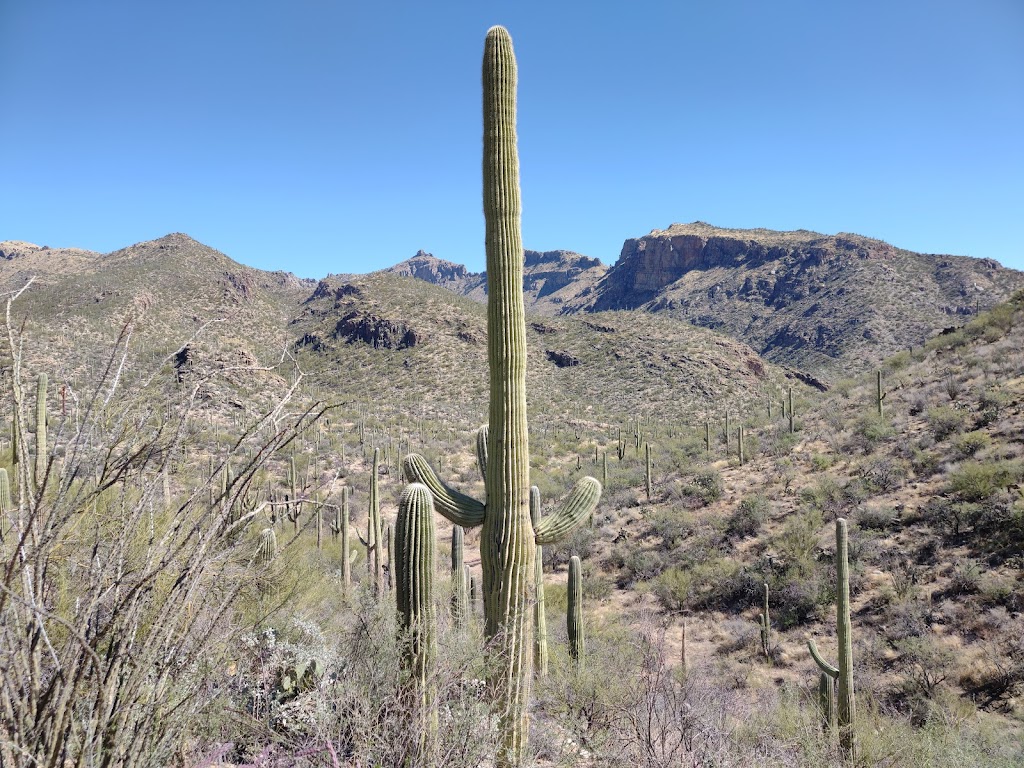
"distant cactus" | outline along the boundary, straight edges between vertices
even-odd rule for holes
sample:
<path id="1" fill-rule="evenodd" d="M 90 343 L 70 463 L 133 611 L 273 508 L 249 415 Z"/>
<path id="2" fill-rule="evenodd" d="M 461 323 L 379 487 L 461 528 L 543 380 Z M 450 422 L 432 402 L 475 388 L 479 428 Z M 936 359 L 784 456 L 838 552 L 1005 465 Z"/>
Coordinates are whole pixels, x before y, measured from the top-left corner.
<path id="1" fill-rule="evenodd" d="M 855 699 L 854 694 L 849 581 L 847 520 L 839 517 L 836 521 L 837 620 L 838 650 L 838 667 L 834 667 L 823 660 L 812 637 L 808 640 L 808 645 L 811 655 L 822 671 L 837 681 L 837 718 L 840 746 L 852 761 L 856 756 L 855 723 Z"/>
<path id="2" fill-rule="evenodd" d="M 788 389 L 788 420 L 789 431 L 791 434 L 795 433 L 795 414 L 793 394 L 793 389 L 790 385 Z"/>
<path id="3" fill-rule="evenodd" d="M 884 417 L 883 401 L 886 395 L 883 391 L 882 385 L 881 370 L 876 370 L 876 400 L 878 416 L 880 419 Z"/>
<path id="4" fill-rule="evenodd" d="M 762 650 L 767 659 L 771 660 L 771 626 L 769 608 L 769 586 L 765 582 L 764 587 L 763 611 L 759 616 L 760 635 Z"/>
<path id="5" fill-rule="evenodd" d="M 35 411 L 36 426 L 35 483 L 40 488 L 44 483 L 47 465 L 47 406 L 46 401 L 47 393 L 48 377 L 46 373 L 39 373 L 37 383 L 36 412 Z"/>
<path id="6" fill-rule="evenodd" d="M 347 589 L 351 584 L 351 569 L 352 559 L 350 553 L 350 532 L 349 499 L 350 489 L 344 485 L 341 490 L 340 521 L 339 520 L 341 553 L 342 559 L 342 574 L 343 582 Z"/>
<path id="7" fill-rule="evenodd" d="M 488 350 L 490 389 L 484 503 L 444 486 L 423 459 L 412 453 L 405 458 L 406 476 L 428 486 L 438 510 L 456 525 L 469 526 L 482 525 L 481 544 L 485 630 L 489 652 L 503 663 L 495 664 L 491 684 L 501 743 L 496 763 L 499 768 L 521 765 L 525 758 L 528 735 L 527 709 L 532 677 L 533 612 L 534 590 L 532 577 L 536 545 L 552 544 L 586 522 L 600 495 L 601 485 L 591 477 L 580 480 L 561 509 L 533 528 L 529 509 L 530 467 L 526 390 L 526 326 L 523 293 L 523 250 L 520 219 L 519 171 L 516 144 L 516 64 L 510 36 L 503 27 L 493 27 L 487 33 L 483 64 L 484 98 L 483 160 L 486 268 L 488 279 Z"/>
<path id="8" fill-rule="evenodd" d="M 372 466 L 370 475 L 368 517 L 367 522 L 367 566 L 373 588 L 376 594 L 380 594 L 383 589 L 382 573 L 384 552 L 383 530 L 380 512 L 379 489 L 379 470 L 380 452 L 379 448 L 374 448 Z"/>
<path id="9" fill-rule="evenodd" d="M 570 656 L 578 666 L 582 665 L 585 654 L 585 638 L 583 624 L 583 609 L 582 574 L 580 557 L 574 555 L 570 558 L 568 576 L 567 599 L 567 627 Z"/>
<path id="10" fill-rule="evenodd" d="M 649 502 L 652 496 L 652 457 L 650 442 L 645 443 L 645 464 L 646 474 L 645 478 L 646 490 L 646 495 Z"/>
<path id="11" fill-rule="evenodd" d="M 743 466 L 745 462 L 744 445 L 744 426 L 739 426 L 737 431 L 738 439 L 738 458 L 740 466 Z"/>

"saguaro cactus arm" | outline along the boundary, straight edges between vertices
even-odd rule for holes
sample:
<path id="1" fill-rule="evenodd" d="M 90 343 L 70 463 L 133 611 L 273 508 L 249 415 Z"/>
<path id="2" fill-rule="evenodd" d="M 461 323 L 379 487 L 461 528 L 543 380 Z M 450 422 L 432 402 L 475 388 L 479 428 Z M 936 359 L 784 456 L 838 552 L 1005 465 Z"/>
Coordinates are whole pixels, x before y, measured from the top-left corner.
<path id="1" fill-rule="evenodd" d="M 834 679 L 838 679 L 839 675 L 839 669 L 825 661 L 821 656 L 817 648 L 813 638 L 808 638 L 808 648 L 812 657 L 822 672 Z"/>
<path id="2" fill-rule="evenodd" d="M 535 543 L 542 546 L 556 543 L 581 525 L 588 519 L 599 501 L 602 489 L 600 484 L 595 478 L 585 477 L 576 483 L 573 489 L 555 513 L 542 519 L 535 529 Z"/>
<path id="3" fill-rule="evenodd" d="M 439 480 L 424 458 L 416 454 L 407 454 L 403 461 L 406 477 L 412 482 L 420 483 L 428 488 L 433 498 L 435 509 L 446 518 L 455 524 L 467 528 L 481 525 L 484 521 L 485 505 L 469 496 L 451 488 Z"/>

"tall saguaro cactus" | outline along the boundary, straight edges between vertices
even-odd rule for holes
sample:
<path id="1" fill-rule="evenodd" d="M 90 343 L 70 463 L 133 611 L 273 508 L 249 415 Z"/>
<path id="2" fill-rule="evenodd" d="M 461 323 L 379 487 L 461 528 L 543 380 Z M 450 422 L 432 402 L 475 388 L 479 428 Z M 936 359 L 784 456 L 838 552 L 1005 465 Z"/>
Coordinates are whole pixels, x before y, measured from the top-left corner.
<path id="1" fill-rule="evenodd" d="M 854 729 L 855 725 L 855 700 L 854 695 L 849 582 L 847 521 L 839 517 L 836 521 L 837 617 L 838 667 L 833 667 L 820 656 L 813 638 L 809 639 L 808 644 L 811 655 L 821 670 L 837 682 L 837 705 L 836 709 L 840 746 L 851 759 L 855 758 L 856 749 Z"/>
<path id="2" fill-rule="evenodd" d="M 368 568 L 374 590 L 379 596 L 383 588 L 382 572 L 383 564 L 383 551 L 384 547 L 382 522 L 380 514 L 379 489 L 379 465 L 380 453 L 379 448 L 374 448 L 369 489 L 367 549 Z"/>
<path id="3" fill-rule="evenodd" d="M 488 279 L 488 356 L 490 375 L 490 399 L 486 447 L 485 502 L 479 502 L 442 484 L 422 458 L 412 453 L 405 458 L 406 476 L 429 487 L 438 511 L 462 527 L 482 525 L 481 542 L 485 635 L 495 660 L 492 687 L 502 743 L 497 760 L 499 768 L 522 764 L 528 736 L 528 704 L 532 675 L 534 564 L 536 546 L 555 542 L 586 521 L 600 496 L 601 486 L 593 477 L 580 480 L 559 510 L 533 527 L 529 510 L 529 457 L 526 392 L 526 329 L 523 296 L 523 252 L 520 221 L 519 171 L 516 144 L 516 65 L 511 38 L 503 27 L 494 27 L 487 32 L 483 61 L 484 156 L 483 161 L 486 267 Z"/>

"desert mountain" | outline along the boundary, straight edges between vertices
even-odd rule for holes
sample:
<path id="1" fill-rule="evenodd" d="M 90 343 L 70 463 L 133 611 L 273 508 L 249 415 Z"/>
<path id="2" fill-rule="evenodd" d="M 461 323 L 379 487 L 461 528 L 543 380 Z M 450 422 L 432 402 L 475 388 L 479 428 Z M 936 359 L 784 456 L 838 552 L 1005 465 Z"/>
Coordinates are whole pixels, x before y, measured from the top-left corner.
<path id="1" fill-rule="evenodd" d="M 725 229 L 694 221 L 626 240 L 617 262 L 609 269 L 598 261 L 562 250 L 527 256 L 524 280 L 528 305 L 537 314 L 561 314 L 624 309 L 666 314 L 699 326 L 715 329 L 746 342 L 766 358 L 831 381 L 861 372 L 899 350 L 918 345 L 939 330 L 1005 300 L 1024 284 L 1024 273 L 1004 268 L 991 259 L 919 254 L 855 234 L 826 235 L 804 230 L 782 232 L 763 229 Z M 461 272 L 459 278 L 445 278 L 459 267 L 448 263 L 445 271 L 411 269 L 414 259 L 393 268 L 481 300 L 485 294 L 486 275 Z"/>

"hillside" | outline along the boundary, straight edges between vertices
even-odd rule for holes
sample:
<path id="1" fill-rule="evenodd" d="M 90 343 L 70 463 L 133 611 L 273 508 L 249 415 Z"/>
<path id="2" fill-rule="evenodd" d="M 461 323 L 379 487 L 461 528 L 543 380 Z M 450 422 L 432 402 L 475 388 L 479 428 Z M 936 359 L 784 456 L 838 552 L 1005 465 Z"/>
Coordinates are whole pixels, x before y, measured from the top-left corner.
<path id="1" fill-rule="evenodd" d="M 741 339 L 768 359 L 831 382 L 864 371 L 897 351 L 922 344 L 932 334 L 1005 300 L 1024 285 L 1024 273 L 1003 267 L 991 260 L 959 256 L 919 254 L 855 234 L 825 235 L 804 230 L 788 231 L 725 229 L 694 221 L 626 240 L 616 264 L 609 268 L 598 261 L 564 251 L 536 254 L 527 250 L 524 282 L 527 305 L 538 314 L 565 314 L 626 309 L 667 315 Z M 392 268 L 483 301 L 487 277 L 423 254 Z"/>

